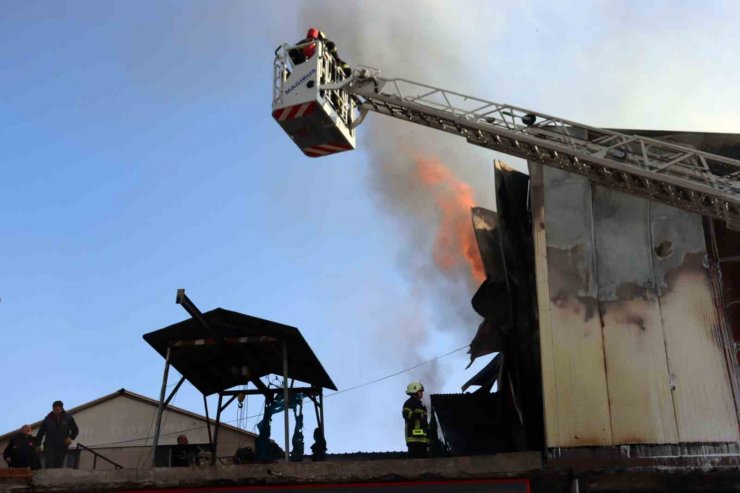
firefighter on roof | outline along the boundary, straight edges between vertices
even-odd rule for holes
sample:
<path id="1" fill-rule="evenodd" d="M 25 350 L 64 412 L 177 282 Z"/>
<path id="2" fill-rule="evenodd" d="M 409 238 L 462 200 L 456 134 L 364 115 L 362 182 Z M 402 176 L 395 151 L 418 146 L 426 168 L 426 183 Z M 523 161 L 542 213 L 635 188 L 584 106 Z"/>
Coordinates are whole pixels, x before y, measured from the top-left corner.
<path id="1" fill-rule="evenodd" d="M 408 384 L 406 392 L 409 397 L 403 405 L 402 413 L 405 423 L 405 436 L 409 454 L 409 458 L 426 458 L 429 456 L 428 451 L 429 439 L 428 434 L 429 428 L 427 414 L 427 410 L 421 399 L 422 399 L 424 388 L 420 382 L 415 381 Z"/>

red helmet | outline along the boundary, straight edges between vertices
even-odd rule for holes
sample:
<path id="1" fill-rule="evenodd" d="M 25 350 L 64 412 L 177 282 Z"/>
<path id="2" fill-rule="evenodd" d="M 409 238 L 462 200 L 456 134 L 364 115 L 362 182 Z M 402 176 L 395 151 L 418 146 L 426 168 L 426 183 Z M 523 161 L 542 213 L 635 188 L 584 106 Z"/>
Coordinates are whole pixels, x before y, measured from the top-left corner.
<path id="1" fill-rule="evenodd" d="M 307 34 L 307 38 L 314 39 L 318 39 L 320 34 L 319 30 L 316 28 L 314 28 L 313 27 L 308 30 Z"/>

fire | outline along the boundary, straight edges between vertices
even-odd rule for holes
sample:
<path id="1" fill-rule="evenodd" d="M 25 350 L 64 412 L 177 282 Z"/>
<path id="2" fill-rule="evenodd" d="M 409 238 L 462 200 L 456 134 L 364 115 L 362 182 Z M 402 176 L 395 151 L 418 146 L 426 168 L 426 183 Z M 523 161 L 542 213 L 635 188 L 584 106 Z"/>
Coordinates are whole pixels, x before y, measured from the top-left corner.
<path id="1" fill-rule="evenodd" d="M 418 155 L 416 159 L 416 169 L 421 182 L 429 188 L 434 197 L 441 220 L 434 246 L 433 254 L 436 265 L 444 272 L 450 272 L 463 261 L 469 268 L 473 280 L 480 284 L 485 278 L 485 274 L 478 250 L 471 221 L 471 208 L 475 205 L 473 189 L 467 184 L 461 181 L 437 158 Z"/>

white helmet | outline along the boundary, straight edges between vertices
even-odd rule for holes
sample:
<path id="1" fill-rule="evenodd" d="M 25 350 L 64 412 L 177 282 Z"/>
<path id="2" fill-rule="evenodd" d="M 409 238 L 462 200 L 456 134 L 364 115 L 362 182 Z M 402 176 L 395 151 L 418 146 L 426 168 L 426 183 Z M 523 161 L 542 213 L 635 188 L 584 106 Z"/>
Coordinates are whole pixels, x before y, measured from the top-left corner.
<path id="1" fill-rule="evenodd" d="M 406 392 L 408 395 L 412 395 L 419 391 L 423 391 L 424 389 L 422 383 L 415 381 L 410 383 L 409 383 L 407 387 Z"/>

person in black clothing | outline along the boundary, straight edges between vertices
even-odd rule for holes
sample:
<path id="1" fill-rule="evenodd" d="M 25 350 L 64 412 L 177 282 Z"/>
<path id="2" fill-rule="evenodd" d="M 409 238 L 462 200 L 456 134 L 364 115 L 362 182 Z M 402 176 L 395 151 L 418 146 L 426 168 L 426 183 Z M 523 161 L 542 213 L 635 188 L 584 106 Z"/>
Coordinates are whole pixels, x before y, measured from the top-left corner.
<path id="1" fill-rule="evenodd" d="M 255 455 L 253 449 L 250 447 L 244 447 L 236 450 L 233 460 L 233 464 L 249 464 L 253 463 L 255 459 Z"/>
<path id="2" fill-rule="evenodd" d="M 313 433 L 314 443 L 311 447 L 312 453 L 312 459 L 314 462 L 325 461 L 326 459 L 327 444 L 322 432 L 320 428 L 316 427 Z"/>
<path id="3" fill-rule="evenodd" d="M 23 425 L 20 430 L 12 435 L 8 444 L 3 453 L 3 458 L 10 468 L 28 468 L 35 470 L 40 468 L 38 457 L 35 450 L 36 442 L 34 438 L 31 434 L 31 425 Z"/>
<path id="4" fill-rule="evenodd" d="M 186 467 L 195 465 L 197 460 L 199 450 L 197 446 L 189 445 L 187 437 L 184 435 L 177 436 L 177 445 L 173 448 L 171 465 L 174 467 Z"/>
<path id="5" fill-rule="evenodd" d="M 406 393 L 410 396 L 405 402 L 403 406 L 402 413 L 405 423 L 405 436 L 409 454 L 409 458 L 426 458 L 429 456 L 428 449 L 429 442 L 428 433 L 429 429 L 427 417 L 427 410 L 421 399 L 422 399 L 424 388 L 420 382 L 411 382 L 407 387 Z"/>
<path id="6" fill-rule="evenodd" d="M 339 57 L 336 45 L 333 41 L 327 39 L 323 32 L 320 32 L 320 38 L 325 40 L 328 53 L 334 58 L 339 68 L 345 77 L 349 77 L 351 74 L 351 67 Z"/>
<path id="7" fill-rule="evenodd" d="M 73 417 L 65 412 L 62 401 L 57 400 L 52 405 L 52 411 L 45 417 L 36 437 L 36 442 L 40 445 L 45 437 L 43 444 L 45 463 L 45 468 L 61 468 L 65 467 L 65 461 L 68 448 L 72 441 L 77 437 L 79 430 L 77 425 Z"/>

